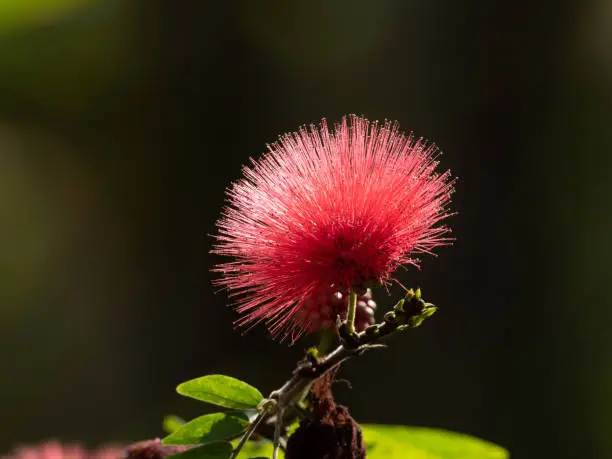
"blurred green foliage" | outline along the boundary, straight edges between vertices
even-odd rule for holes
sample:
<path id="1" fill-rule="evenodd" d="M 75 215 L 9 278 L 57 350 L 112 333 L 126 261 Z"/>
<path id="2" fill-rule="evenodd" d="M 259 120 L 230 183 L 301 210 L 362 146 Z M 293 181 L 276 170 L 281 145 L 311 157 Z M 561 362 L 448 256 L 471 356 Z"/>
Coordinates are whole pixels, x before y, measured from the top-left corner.
<path id="1" fill-rule="evenodd" d="M 130 29 L 125 17 L 130 7 L 128 3 L 109 0 L 103 4 L 84 0 L 41 1 L 32 2 L 25 0 L 24 5 L 34 4 L 51 10 L 60 9 L 65 15 L 55 15 L 43 26 L 39 24 L 29 24 L 0 37 L 0 94 L 3 99 L 3 106 L 19 116 L 26 114 L 40 118 L 52 117 L 58 122 L 84 116 L 91 117 L 101 108 L 99 102 L 117 82 L 127 57 L 125 53 Z M 6 17 L 12 17 L 12 13 L 3 14 L 0 6 L 0 26 Z M 0 4 L 21 5 L 19 1 L 3 0 Z M 66 8 L 80 6 L 66 16 Z"/>
<path id="2" fill-rule="evenodd" d="M 0 3 L 0 34 L 4 33 L 11 32 L 25 28 L 45 25 L 54 22 L 64 15 L 73 11 L 86 4 L 92 2 L 89 0 L 2 0 Z"/>
<path id="3" fill-rule="evenodd" d="M 510 456 L 506 450 L 494 444 L 469 436 L 447 431 L 426 428 L 384 425 L 366 425 L 362 426 L 364 438 L 368 452 L 368 457 L 372 459 L 401 459 L 405 458 L 424 459 L 508 459 Z"/>

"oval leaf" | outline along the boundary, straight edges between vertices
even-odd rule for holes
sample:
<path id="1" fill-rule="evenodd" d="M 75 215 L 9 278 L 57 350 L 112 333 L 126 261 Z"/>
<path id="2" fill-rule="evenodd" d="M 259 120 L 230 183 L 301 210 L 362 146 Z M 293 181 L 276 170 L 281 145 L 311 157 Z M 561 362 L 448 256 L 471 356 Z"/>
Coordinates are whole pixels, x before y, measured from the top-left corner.
<path id="1" fill-rule="evenodd" d="M 361 425 L 368 453 L 368 459 L 402 459 L 408 457 L 415 459 L 509 459 L 509 453 L 503 448 L 492 443 L 468 435 L 435 429 L 386 425 L 366 425 Z"/>
<path id="2" fill-rule="evenodd" d="M 181 383 L 176 389 L 179 394 L 193 398 L 202 401 L 228 408 L 243 409 L 256 409 L 258 405 L 263 399 L 262 394 L 255 388 L 246 383 L 235 378 L 222 375 L 209 375 Z"/>
<path id="3" fill-rule="evenodd" d="M 245 431 L 249 423 L 248 417 L 244 412 L 236 411 L 222 412 L 209 414 L 201 416 L 190 421 L 183 425 L 162 440 L 165 445 L 187 445 L 209 443 L 228 439 L 239 435 Z"/>
<path id="4" fill-rule="evenodd" d="M 231 443 L 227 442 L 216 442 L 214 443 L 210 443 L 202 446 L 196 447 L 174 455 L 168 456 L 168 459 L 229 459 L 233 450 Z"/>

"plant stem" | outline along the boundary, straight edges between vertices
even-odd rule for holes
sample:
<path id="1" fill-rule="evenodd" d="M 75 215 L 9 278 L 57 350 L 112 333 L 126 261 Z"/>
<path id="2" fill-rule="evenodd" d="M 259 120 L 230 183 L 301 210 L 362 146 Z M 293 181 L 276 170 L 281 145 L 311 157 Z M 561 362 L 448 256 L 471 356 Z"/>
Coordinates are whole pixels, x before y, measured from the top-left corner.
<path id="1" fill-rule="evenodd" d="M 274 435 L 273 444 L 273 452 L 272 459 L 278 459 L 278 451 L 280 444 L 280 439 L 282 427 L 282 424 L 284 416 L 284 410 L 278 410 L 277 416 Z"/>
<path id="2" fill-rule="evenodd" d="M 352 335 L 356 333 L 355 328 L 356 308 L 357 302 L 357 296 L 356 292 L 352 291 L 349 294 L 348 306 L 346 322 L 348 334 Z"/>
<path id="3" fill-rule="evenodd" d="M 386 314 L 383 322 L 372 326 L 359 333 L 354 333 L 353 343 L 349 346 L 345 340 L 333 351 L 318 359 L 305 359 L 299 363 L 292 376 L 281 388 L 272 392 L 268 398 L 276 400 L 278 410 L 285 410 L 293 407 L 295 403 L 303 393 L 317 378 L 351 358 L 360 355 L 369 350 L 383 346 L 379 343 L 388 337 L 406 329 L 418 327 L 424 319 L 432 315 L 437 308 L 430 304 L 425 302 L 411 293 L 410 299 L 402 300 L 395 306 L 394 311 Z"/>
<path id="4" fill-rule="evenodd" d="M 249 439 L 252 435 L 257 429 L 261 423 L 267 416 L 268 413 L 264 412 L 260 412 L 257 416 L 253 422 L 249 426 L 246 431 L 241 438 L 235 449 L 233 451 L 229 459 L 235 459 L 238 455 L 244 445 Z"/>

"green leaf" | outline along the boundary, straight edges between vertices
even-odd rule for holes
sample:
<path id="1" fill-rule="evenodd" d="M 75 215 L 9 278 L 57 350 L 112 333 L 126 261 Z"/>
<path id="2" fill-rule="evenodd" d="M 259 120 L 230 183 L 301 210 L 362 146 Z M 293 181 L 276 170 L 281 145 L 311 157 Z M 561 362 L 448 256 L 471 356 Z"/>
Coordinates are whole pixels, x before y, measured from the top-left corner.
<path id="1" fill-rule="evenodd" d="M 239 435 L 246 430 L 249 423 L 248 416 L 243 412 L 239 411 L 232 411 L 228 412 L 222 412 L 203 415 L 188 422 L 162 440 L 165 445 L 189 445 L 215 442 L 221 440 L 225 440 Z"/>
<path id="2" fill-rule="evenodd" d="M 227 408 L 244 409 L 256 409 L 258 405 L 263 399 L 262 394 L 255 388 L 244 382 L 234 378 L 222 375 L 209 375 L 181 383 L 176 389 L 179 394 L 199 400 Z"/>
<path id="3" fill-rule="evenodd" d="M 173 415 L 168 415 L 163 418 L 162 427 L 166 433 L 170 434 L 176 431 L 182 427 L 186 423 L 183 419 L 177 416 Z"/>
<path id="4" fill-rule="evenodd" d="M 467 435 L 442 430 L 416 427 L 365 424 L 361 426 L 368 453 L 368 459 L 404 459 L 408 456 L 412 459 L 509 459 L 509 453 L 503 448 L 492 443 Z"/>
<path id="5" fill-rule="evenodd" d="M 233 450 L 231 443 L 227 442 L 218 442 L 214 443 L 211 443 L 188 450 L 174 455 L 168 456 L 168 459 L 229 459 Z"/>
<path id="6" fill-rule="evenodd" d="M 255 459 L 261 457 L 266 459 L 272 457 L 273 447 L 271 442 L 267 440 L 260 440 L 258 441 L 248 441 L 241 450 L 239 455 L 237 459 Z M 281 450 L 279 450 L 279 459 L 284 459 L 284 452 Z M 239 442 L 235 441 L 234 446 Z"/>

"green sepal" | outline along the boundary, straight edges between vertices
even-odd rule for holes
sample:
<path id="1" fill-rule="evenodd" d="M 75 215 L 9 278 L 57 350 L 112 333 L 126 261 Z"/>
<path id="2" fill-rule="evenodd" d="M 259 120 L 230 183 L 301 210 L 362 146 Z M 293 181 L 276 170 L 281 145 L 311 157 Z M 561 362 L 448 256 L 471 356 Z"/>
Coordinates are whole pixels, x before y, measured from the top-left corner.
<path id="1" fill-rule="evenodd" d="M 405 297 L 394 306 L 393 310 L 388 312 L 385 316 L 385 321 L 391 323 L 395 320 L 395 316 L 397 316 L 401 324 L 413 328 L 420 326 L 424 320 L 431 316 L 439 309 L 431 303 L 426 303 L 422 298 L 421 291 L 418 287 L 416 290 L 411 289 L 407 291 Z"/>
<path id="2" fill-rule="evenodd" d="M 437 307 L 430 303 L 423 303 L 419 314 L 410 317 L 408 323 L 409 326 L 414 328 L 420 326 L 424 320 L 432 316 L 438 309 Z"/>

